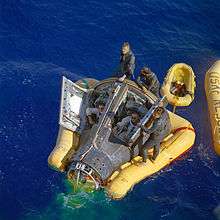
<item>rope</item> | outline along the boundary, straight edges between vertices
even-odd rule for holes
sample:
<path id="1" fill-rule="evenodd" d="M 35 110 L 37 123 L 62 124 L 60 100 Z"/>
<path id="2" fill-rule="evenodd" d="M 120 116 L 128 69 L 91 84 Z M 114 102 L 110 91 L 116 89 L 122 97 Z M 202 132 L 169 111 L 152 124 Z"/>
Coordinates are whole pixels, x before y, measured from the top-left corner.
<path id="1" fill-rule="evenodd" d="M 180 127 L 172 131 L 173 135 L 174 134 L 178 132 L 178 131 L 185 130 L 190 130 L 194 132 L 195 134 L 195 132 L 194 128 L 190 127 Z"/>

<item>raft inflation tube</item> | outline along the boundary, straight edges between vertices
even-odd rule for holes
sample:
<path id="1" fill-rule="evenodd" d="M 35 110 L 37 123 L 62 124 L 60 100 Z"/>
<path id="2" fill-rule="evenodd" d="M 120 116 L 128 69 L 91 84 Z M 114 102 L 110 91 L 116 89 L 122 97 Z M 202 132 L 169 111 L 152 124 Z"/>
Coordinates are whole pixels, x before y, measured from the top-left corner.
<path id="1" fill-rule="evenodd" d="M 56 145 L 52 152 L 51 153 L 48 158 L 48 163 L 53 169 L 58 170 L 62 172 L 64 172 L 66 168 L 67 164 L 69 164 L 69 158 L 77 149 L 78 148 L 80 136 L 77 133 L 60 126 L 57 140 Z"/>
<path id="2" fill-rule="evenodd" d="M 140 163 L 143 159 L 139 156 L 135 157 L 132 161 L 122 165 L 120 169 L 114 172 L 112 176 L 110 177 L 107 185 L 106 190 L 108 194 L 111 198 L 116 200 L 121 199 L 138 183 L 148 177 L 156 173 L 164 167 L 168 165 L 177 158 L 181 155 L 187 151 L 193 146 L 195 139 L 195 132 L 191 124 L 185 119 L 170 112 L 169 111 L 169 115 L 171 122 L 172 133 L 161 143 L 161 151 L 157 158 L 155 162 L 153 162 L 149 159 L 147 159 L 146 166 Z"/>
<path id="3" fill-rule="evenodd" d="M 218 60 L 218 61 L 214 63 L 212 67 L 206 72 L 205 81 L 205 86 L 206 96 L 208 104 L 209 113 L 212 131 L 213 142 L 214 148 L 216 153 L 220 156 L 220 60 Z"/>
<path id="4" fill-rule="evenodd" d="M 134 158 L 130 162 L 130 152 L 127 146 L 116 142 L 110 141 L 111 129 L 109 125 L 114 115 L 112 113 L 117 112 L 119 107 L 123 102 L 129 91 L 141 97 L 139 93 L 139 88 L 134 82 L 130 81 L 123 84 L 117 84 L 106 104 L 106 113 L 102 115 L 98 124 L 89 130 L 82 130 L 84 124 L 86 119 L 86 108 L 89 103 L 89 96 L 90 92 L 97 91 L 97 87 L 92 86 L 96 83 L 100 86 L 112 85 L 112 80 L 104 80 L 100 82 L 93 80 L 82 80 L 74 83 L 64 77 L 63 80 L 59 123 L 60 127 L 55 147 L 48 157 L 48 162 L 51 167 L 59 171 L 67 173 L 67 178 L 74 182 L 75 186 L 84 184 L 96 189 L 100 188 L 104 188 L 109 197 L 116 200 L 121 199 L 138 183 L 156 173 L 187 151 L 193 146 L 195 139 L 195 132 L 190 122 L 179 116 L 168 111 L 171 125 L 171 133 L 161 142 L 160 153 L 153 163 L 148 157 L 146 164 L 142 164 L 142 160 L 137 151 Z M 148 100 L 156 102 L 153 96 L 148 96 Z M 148 152 L 149 156 L 154 152 L 150 149 Z"/>

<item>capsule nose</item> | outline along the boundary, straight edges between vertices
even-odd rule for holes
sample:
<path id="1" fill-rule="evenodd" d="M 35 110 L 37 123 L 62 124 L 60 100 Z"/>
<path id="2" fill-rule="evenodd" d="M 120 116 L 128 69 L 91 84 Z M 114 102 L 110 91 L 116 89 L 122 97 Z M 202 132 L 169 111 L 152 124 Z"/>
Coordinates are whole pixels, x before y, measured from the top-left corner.
<path id="1" fill-rule="evenodd" d="M 67 178 L 75 182 L 78 188 L 79 183 L 82 184 L 87 184 L 87 182 L 90 186 L 93 185 L 93 188 L 97 190 L 98 189 L 100 188 L 100 182 L 97 178 L 94 172 L 94 170 L 87 166 L 87 165 L 80 162 L 74 162 L 70 167 L 67 173 Z"/>

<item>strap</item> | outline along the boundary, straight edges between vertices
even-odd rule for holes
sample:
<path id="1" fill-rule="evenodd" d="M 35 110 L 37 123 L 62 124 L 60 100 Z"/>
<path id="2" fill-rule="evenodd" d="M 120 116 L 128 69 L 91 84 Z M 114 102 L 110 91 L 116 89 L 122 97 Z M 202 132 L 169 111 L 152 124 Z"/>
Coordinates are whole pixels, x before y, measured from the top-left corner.
<path id="1" fill-rule="evenodd" d="M 190 127 L 180 127 L 178 128 L 173 130 L 172 133 L 174 134 L 182 130 L 190 130 L 194 132 L 195 134 L 195 132 L 194 128 Z"/>

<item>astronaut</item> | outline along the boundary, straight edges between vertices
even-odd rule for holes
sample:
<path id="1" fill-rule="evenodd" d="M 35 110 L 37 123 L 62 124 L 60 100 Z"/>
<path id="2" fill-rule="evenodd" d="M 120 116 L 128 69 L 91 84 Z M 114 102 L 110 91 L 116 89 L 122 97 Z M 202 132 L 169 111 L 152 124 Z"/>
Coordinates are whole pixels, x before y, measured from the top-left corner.
<path id="1" fill-rule="evenodd" d="M 104 100 L 98 100 L 100 101 L 96 103 L 97 107 L 93 108 L 87 108 L 86 110 L 86 114 L 88 118 L 88 122 L 90 127 L 91 127 L 98 122 L 98 121 L 100 117 L 104 112 L 105 104 L 106 104 Z"/>
<path id="2" fill-rule="evenodd" d="M 131 115 L 126 117 L 122 119 L 122 121 L 117 123 L 117 125 L 113 128 L 113 132 L 115 136 L 116 137 L 124 142 L 122 143 L 127 146 L 129 142 L 130 139 L 137 129 L 138 129 L 141 116 L 138 110 L 137 109 L 133 109 Z"/>

